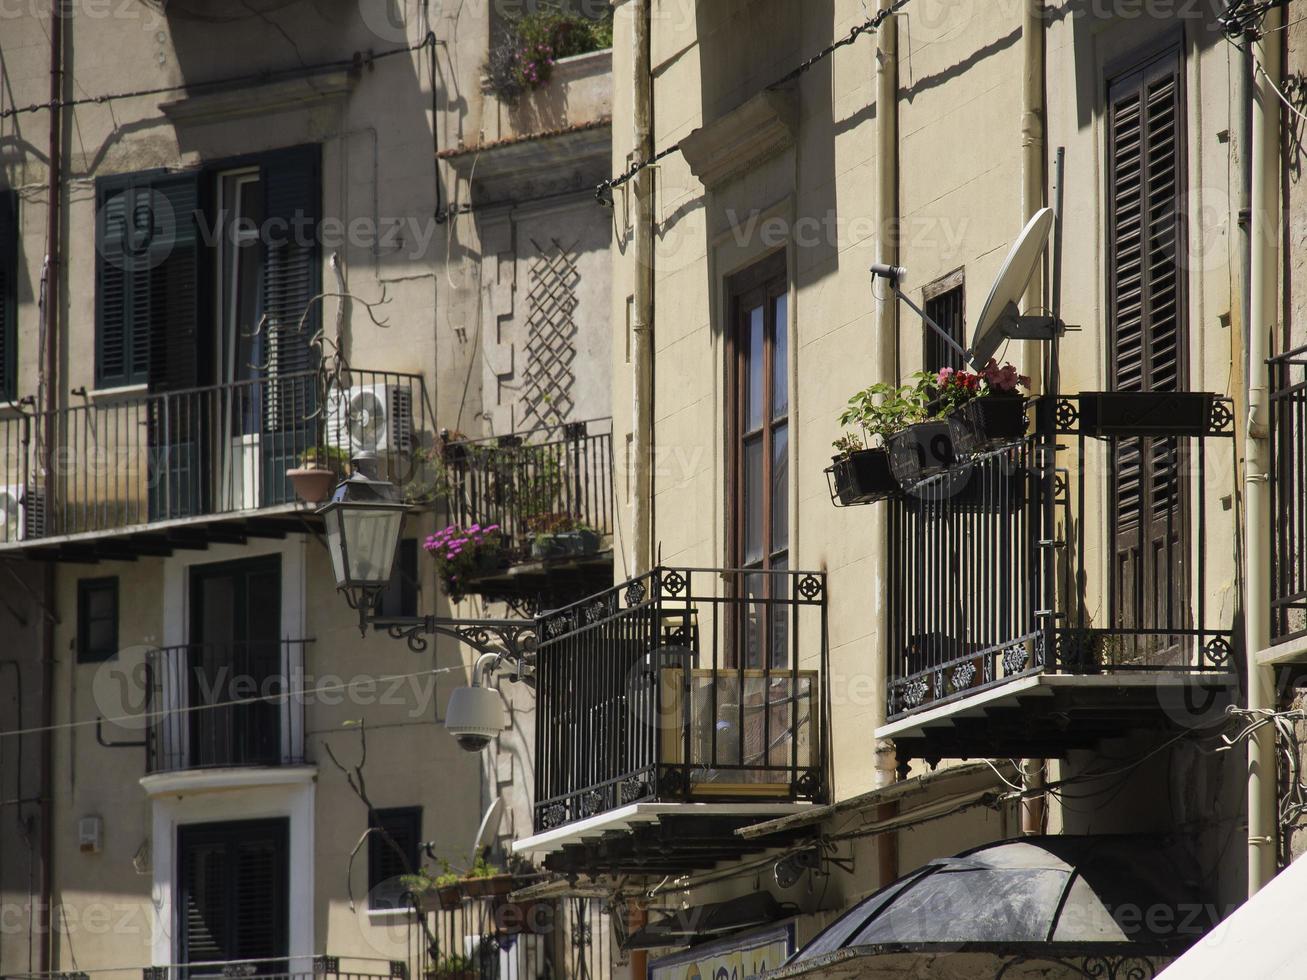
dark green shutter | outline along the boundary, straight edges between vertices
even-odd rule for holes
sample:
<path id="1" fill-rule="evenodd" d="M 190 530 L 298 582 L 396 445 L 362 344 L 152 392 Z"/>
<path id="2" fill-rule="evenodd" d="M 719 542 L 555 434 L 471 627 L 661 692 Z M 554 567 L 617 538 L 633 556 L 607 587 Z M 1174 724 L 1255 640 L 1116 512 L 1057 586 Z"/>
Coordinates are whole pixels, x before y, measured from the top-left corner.
<path id="1" fill-rule="evenodd" d="M 0 401 L 13 401 L 17 396 L 17 264 L 19 240 L 16 191 L 0 190 Z"/>
<path id="2" fill-rule="evenodd" d="M 197 326 L 200 318 L 199 295 L 198 174 L 146 173 L 103 179 L 97 183 L 96 382 L 98 388 L 148 383 L 153 390 L 176 390 L 197 384 Z"/>
<path id="3" fill-rule="evenodd" d="M 318 242 L 321 205 L 320 150 L 317 145 L 277 151 L 264 156 L 260 162 L 265 214 L 266 242 L 261 304 L 265 320 L 269 369 L 262 444 L 265 506 L 295 499 L 285 473 L 296 465 L 306 449 L 316 441 L 317 379 L 309 375 L 318 365 L 318 349 L 310 344 L 321 324 L 321 302 L 311 302 L 321 292 L 321 255 Z"/>

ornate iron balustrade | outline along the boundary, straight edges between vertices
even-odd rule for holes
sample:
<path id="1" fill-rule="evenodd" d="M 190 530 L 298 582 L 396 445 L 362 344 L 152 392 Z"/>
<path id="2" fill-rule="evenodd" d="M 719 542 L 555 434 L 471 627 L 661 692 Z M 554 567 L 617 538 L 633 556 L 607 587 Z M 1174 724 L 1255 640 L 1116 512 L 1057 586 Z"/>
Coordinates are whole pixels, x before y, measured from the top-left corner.
<path id="1" fill-rule="evenodd" d="M 1152 423 L 1137 430 L 1082 419 L 1076 400 L 1062 399 L 1055 410 L 1058 437 L 1075 436 L 1068 445 L 1036 435 L 991 452 L 974 455 L 890 501 L 889 714 L 893 718 L 966 697 L 1036 672 L 1103 673 L 1145 670 L 1230 670 L 1233 638 L 1230 607 L 1221 609 L 1214 623 L 1208 577 L 1208 540 L 1233 540 L 1233 526 L 1217 535 L 1210 526 L 1207 441 L 1233 439 L 1233 417 L 1226 400 L 1212 396 L 1199 432 L 1175 435 Z"/>
<path id="2" fill-rule="evenodd" d="M 443 449 L 451 520 L 465 527 L 499 525 L 516 562 L 528 560 L 536 536 L 584 528 L 606 536 L 613 531 L 613 467 L 611 418 L 543 428 L 490 439 L 447 441 Z"/>
<path id="3" fill-rule="evenodd" d="M 402 960 L 387 961 L 361 957 L 343 957 L 327 955 L 316 955 L 312 957 L 195 962 L 186 964 L 146 967 L 141 970 L 141 980 L 242 980 L 256 977 L 262 980 L 410 980 L 409 964 Z"/>
<path id="4" fill-rule="evenodd" d="M 1275 643 L 1307 636 L 1307 345 L 1271 359 L 1271 482 L 1273 526 L 1272 560 L 1272 632 Z"/>
<path id="5" fill-rule="evenodd" d="M 155 649 L 147 653 L 141 679 L 145 693 L 147 773 L 218 767 L 295 765 L 304 762 L 305 703 L 304 652 L 311 640 L 287 640 L 238 644 L 191 644 Z"/>
<path id="6" fill-rule="evenodd" d="M 287 471 L 299 466 L 310 449 L 345 459 L 362 448 L 376 452 L 391 479 L 407 480 L 422 434 L 433 430 L 422 376 L 392 372 L 351 370 L 348 389 L 330 390 L 322 405 L 321 376 L 315 371 L 275 375 L 256 380 L 123 397 L 95 398 L 80 392 L 80 402 L 54 412 L 27 412 L 0 421 L 0 494 L 6 495 L 8 523 L 0 523 L 0 547 L 51 537 L 265 509 L 297 502 Z M 54 441 L 52 473 L 42 472 L 47 446 Z"/>
<path id="7" fill-rule="evenodd" d="M 825 575 L 811 572 L 662 568 L 537 619 L 536 681 L 537 685 L 535 823 L 537 833 L 640 801 L 816 801 L 825 799 L 828 707 Z"/>

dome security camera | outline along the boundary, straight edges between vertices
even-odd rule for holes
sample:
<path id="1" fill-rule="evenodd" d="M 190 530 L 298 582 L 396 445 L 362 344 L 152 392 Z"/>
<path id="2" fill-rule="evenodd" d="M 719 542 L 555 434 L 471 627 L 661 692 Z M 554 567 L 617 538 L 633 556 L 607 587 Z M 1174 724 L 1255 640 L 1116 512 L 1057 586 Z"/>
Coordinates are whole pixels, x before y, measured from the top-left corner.
<path id="1" fill-rule="evenodd" d="M 456 739 L 460 747 L 470 752 L 477 752 L 487 747 L 494 738 L 503 730 L 505 723 L 504 709 L 498 691 L 490 687 L 472 686 L 456 688 L 451 695 L 446 712 L 445 727 Z"/>

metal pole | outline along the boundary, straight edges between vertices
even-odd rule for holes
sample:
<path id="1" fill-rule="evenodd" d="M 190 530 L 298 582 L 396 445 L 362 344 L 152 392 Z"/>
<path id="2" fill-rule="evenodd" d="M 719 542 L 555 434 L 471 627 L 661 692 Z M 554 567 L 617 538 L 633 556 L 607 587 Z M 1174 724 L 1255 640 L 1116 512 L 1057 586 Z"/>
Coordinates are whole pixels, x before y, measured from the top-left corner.
<path id="1" fill-rule="evenodd" d="M 632 575 L 640 575 L 652 568 L 652 549 L 653 357 L 654 275 L 653 174 L 650 168 L 643 168 L 633 178 L 634 213 L 634 252 L 635 276 L 632 331 L 633 350 L 632 357 L 632 491 Z M 637 161 L 648 161 L 653 155 L 653 86 L 651 62 L 651 0 L 633 0 L 629 5 L 632 12 L 634 152 Z"/>

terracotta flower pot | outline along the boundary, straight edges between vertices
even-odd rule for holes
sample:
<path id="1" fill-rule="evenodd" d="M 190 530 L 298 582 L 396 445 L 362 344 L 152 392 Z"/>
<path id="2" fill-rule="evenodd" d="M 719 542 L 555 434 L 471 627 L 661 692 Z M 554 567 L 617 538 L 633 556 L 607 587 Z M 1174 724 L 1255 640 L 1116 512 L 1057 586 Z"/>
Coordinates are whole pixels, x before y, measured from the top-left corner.
<path id="1" fill-rule="evenodd" d="M 496 875 L 485 877 L 470 877 L 462 880 L 461 887 L 464 894 L 470 898 L 483 898 L 500 896 L 510 894 L 515 888 L 515 878 L 511 875 Z"/>
<path id="2" fill-rule="evenodd" d="M 299 498 L 306 503 L 318 504 L 327 500 L 340 479 L 338 474 L 333 470 L 313 464 L 288 470 L 286 474 Z"/>

